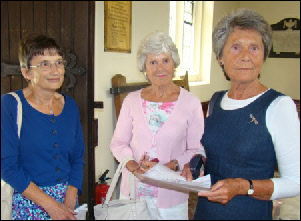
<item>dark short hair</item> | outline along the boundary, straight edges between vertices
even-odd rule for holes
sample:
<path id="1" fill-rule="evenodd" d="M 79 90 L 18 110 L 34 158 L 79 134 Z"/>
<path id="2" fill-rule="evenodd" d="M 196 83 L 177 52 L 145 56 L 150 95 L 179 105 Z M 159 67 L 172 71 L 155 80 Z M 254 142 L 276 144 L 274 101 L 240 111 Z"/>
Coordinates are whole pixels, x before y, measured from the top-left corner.
<path id="1" fill-rule="evenodd" d="M 19 50 L 18 52 L 19 60 L 21 68 L 28 68 L 30 65 L 31 61 L 34 56 L 40 55 L 44 55 L 44 51 L 47 50 L 51 54 L 58 54 L 64 58 L 65 52 L 62 46 L 54 39 L 41 34 L 33 33 L 31 33 L 21 40 L 19 44 Z"/>

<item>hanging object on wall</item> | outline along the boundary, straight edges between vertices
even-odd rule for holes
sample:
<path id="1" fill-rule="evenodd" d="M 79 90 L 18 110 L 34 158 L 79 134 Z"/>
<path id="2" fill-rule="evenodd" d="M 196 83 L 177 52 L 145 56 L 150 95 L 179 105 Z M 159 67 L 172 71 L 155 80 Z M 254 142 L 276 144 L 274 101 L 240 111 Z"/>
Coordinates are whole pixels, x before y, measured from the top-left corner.
<path id="1" fill-rule="evenodd" d="M 131 53 L 131 42 L 132 8 L 132 1 L 105 1 L 104 4 L 104 51 L 109 52 L 116 52 Z"/>
<path id="2" fill-rule="evenodd" d="M 272 24 L 271 26 L 273 33 L 273 44 L 269 57 L 276 58 L 300 58 L 300 19 L 296 18 L 285 18 L 276 24 Z"/>

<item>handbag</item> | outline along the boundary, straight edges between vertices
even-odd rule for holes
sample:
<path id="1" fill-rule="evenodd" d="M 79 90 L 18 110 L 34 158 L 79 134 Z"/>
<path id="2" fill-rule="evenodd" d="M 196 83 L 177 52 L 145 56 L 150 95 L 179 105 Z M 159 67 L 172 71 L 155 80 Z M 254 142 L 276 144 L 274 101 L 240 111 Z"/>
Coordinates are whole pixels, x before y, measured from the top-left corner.
<path id="1" fill-rule="evenodd" d="M 121 172 L 125 166 L 128 161 L 134 159 L 131 157 L 125 157 L 119 165 L 115 173 L 113 178 L 104 203 L 94 206 L 94 214 L 95 220 L 146 220 L 150 219 L 147 207 L 146 200 L 142 199 L 136 199 L 135 194 L 135 190 L 134 175 L 130 172 L 129 178 L 129 182 L 131 190 L 130 191 L 130 200 L 114 200 L 110 201 L 111 198 Z"/>
<path id="2" fill-rule="evenodd" d="M 14 190 L 11 186 L 1 179 L 1 220 L 11 220 L 12 206 L 12 197 Z M 8 93 L 12 95 L 13 95 L 16 99 L 18 103 L 17 110 L 17 119 L 18 133 L 18 137 L 20 140 L 20 135 L 22 123 L 22 105 L 21 101 L 19 97 L 16 93 L 12 92 Z"/>

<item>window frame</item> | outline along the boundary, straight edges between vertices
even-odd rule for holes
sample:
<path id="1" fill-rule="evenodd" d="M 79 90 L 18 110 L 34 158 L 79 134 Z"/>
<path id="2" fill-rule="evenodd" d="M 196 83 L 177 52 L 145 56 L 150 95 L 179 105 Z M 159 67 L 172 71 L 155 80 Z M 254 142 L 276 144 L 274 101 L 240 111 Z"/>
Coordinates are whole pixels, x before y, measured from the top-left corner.
<path id="1" fill-rule="evenodd" d="M 194 39 L 192 44 L 193 50 L 193 59 L 191 69 L 188 70 L 189 78 L 189 82 L 195 82 L 210 83 L 210 76 L 212 53 L 212 40 L 211 40 L 213 20 L 213 14 L 214 2 L 208 1 L 193 1 L 192 23 L 194 32 Z M 169 33 L 176 45 L 178 49 L 181 62 L 179 66 L 176 70 L 176 76 L 180 76 L 185 75 L 187 69 L 183 69 L 183 60 L 184 18 L 184 1 L 170 1 L 170 22 Z"/>

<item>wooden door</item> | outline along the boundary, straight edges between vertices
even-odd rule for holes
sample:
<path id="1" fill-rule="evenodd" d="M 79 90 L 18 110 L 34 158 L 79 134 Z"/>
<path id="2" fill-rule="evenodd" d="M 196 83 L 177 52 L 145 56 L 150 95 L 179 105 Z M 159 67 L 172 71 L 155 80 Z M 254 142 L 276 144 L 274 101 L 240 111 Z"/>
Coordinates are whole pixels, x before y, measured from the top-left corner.
<path id="1" fill-rule="evenodd" d="M 79 197 L 79 204 L 89 203 L 89 212 L 92 213 L 95 199 L 94 194 L 95 177 L 94 160 L 95 134 L 98 134 L 93 130 L 94 116 L 94 59 L 94 37 L 95 1 L 1 1 L 1 95 L 5 93 L 26 87 L 27 85 L 21 74 L 19 67 L 18 54 L 18 45 L 21 38 L 32 32 L 41 33 L 54 38 L 60 42 L 69 52 L 67 58 L 68 64 L 66 68 L 66 74 L 64 83 L 61 89 L 61 92 L 73 97 L 79 107 L 80 113 L 80 119 L 82 124 L 86 149 L 84 173 L 83 193 Z M 88 215 L 92 218 L 93 214 Z"/>

